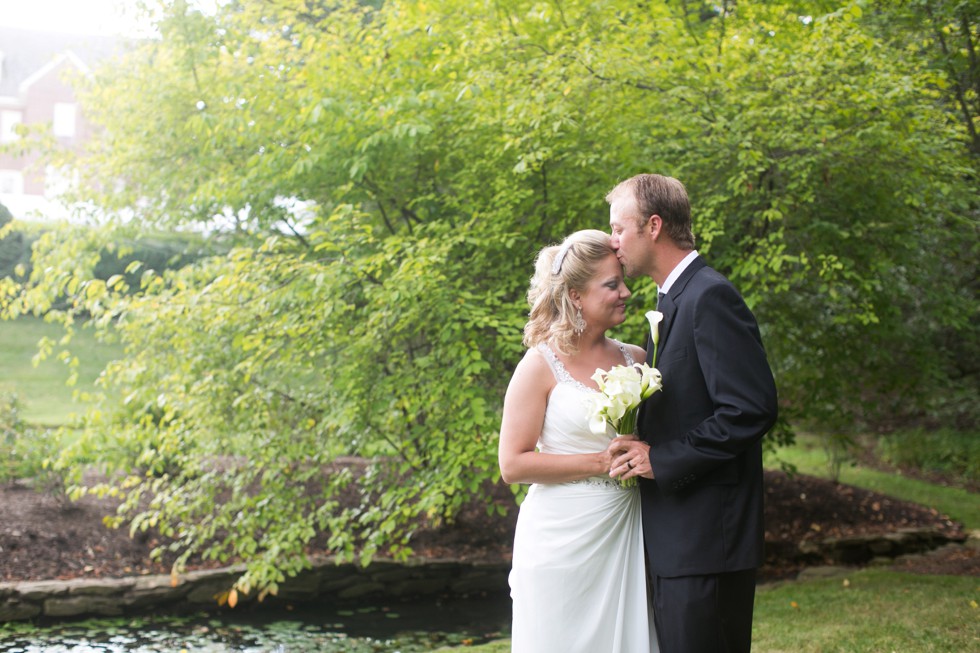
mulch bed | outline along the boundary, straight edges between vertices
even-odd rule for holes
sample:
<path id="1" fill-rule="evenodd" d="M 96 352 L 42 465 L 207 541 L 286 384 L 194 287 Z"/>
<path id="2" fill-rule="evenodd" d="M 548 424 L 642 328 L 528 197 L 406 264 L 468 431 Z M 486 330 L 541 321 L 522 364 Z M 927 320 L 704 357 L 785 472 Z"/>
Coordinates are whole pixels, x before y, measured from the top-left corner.
<path id="1" fill-rule="evenodd" d="M 148 553 L 163 540 L 147 532 L 131 537 L 126 529 L 111 530 L 102 525 L 102 517 L 114 511 L 113 500 L 88 497 L 68 505 L 47 494 L 39 493 L 22 484 L 0 486 L 0 581 L 16 581 L 127 576 L 169 573 L 169 561 L 153 562 Z M 789 477 L 778 471 L 766 471 L 767 560 L 761 574 L 763 581 L 794 577 L 804 566 L 822 562 L 800 557 L 799 543 L 827 538 L 888 533 L 907 528 L 932 529 L 954 539 L 966 539 L 962 527 L 936 510 L 854 487 L 804 475 Z M 517 511 L 515 506 L 505 517 L 490 517 L 482 504 L 467 507 L 452 525 L 417 530 L 412 542 L 417 556 L 496 562 L 509 560 Z M 980 575 L 980 557 L 976 548 L 953 547 L 938 554 L 899 560 L 895 567 L 912 573 Z M 513 507 L 513 495 L 508 487 L 500 484 L 489 488 L 495 502 Z"/>

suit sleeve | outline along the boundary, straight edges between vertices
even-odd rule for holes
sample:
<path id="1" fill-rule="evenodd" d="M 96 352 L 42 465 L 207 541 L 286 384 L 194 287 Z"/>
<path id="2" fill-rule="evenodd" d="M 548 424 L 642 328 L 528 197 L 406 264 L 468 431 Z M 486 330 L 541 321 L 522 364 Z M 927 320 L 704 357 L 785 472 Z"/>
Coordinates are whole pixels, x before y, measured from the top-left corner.
<path id="1" fill-rule="evenodd" d="M 723 473 L 722 467 L 758 443 L 775 422 L 777 414 L 776 388 L 754 317 L 734 287 L 726 283 L 709 285 L 697 298 L 694 312 L 693 337 L 697 364 L 704 380 L 704 396 L 689 398 L 700 415 L 691 421 L 696 425 L 681 438 L 659 444 L 651 453 L 651 462 L 658 487 L 668 493 L 693 485 L 710 474 Z"/>

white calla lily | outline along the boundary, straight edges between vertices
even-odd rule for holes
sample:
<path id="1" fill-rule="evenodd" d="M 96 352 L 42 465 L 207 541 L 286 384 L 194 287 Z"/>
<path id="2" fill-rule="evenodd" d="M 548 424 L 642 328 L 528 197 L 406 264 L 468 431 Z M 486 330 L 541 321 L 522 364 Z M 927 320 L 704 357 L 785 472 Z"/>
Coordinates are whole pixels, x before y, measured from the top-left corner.
<path id="1" fill-rule="evenodd" d="M 594 374 L 590 377 L 597 385 L 602 392 L 605 386 L 605 377 L 606 373 L 604 370 L 597 368 Z"/>
<path id="2" fill-rule="evenodd" d="M 639 370 L 641 379 L 641 399 L 646 399 L 654 393 L 662 388 L 662 376 L 657 368 L 652 368 L 646 365 L 636 364 L 633 366 Z"/>
<path id="3" fill-rule="evenodd" d="M 655 365 L 656 362 L 656 355 L 659 342 L 659 326 L 665 316 L 659 311 L 648 311 L 645 315 L 650 325 L 651 334 L 651 338 L 653 345 L 653 355 L 651 359 Z"/>
<path id="4" fill-rule="evenodd" d="M 612 403 L 609 397 L 602 393 L 600 393 L 592 398 L 589 414 L 589 425 L 590 431 L 596 434 L 608 434 L 608 429 L 610 425 L 606 418 Z"/>

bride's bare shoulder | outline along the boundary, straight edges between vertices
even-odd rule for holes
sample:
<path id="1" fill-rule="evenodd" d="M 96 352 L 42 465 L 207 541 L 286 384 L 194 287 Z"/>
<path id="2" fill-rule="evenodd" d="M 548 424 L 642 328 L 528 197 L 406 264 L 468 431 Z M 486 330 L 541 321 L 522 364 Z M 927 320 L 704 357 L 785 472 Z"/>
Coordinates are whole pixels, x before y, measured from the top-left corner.
<path id="1" fill-rule="evenodd" d="M 646 351 L 641 347 L 635 345 L 623 343 L 629 353 L 635 362 L 641 362 L 645 361 L 646 357 Z"/>
<path id="2" fill-rule="evenodd" d="M 512 384 L 517 383 L 524 385 L 530 384 L 550 387 L 554 381 L 554 374 L 545 353 L 533 346 L 527 350 L 513 372 Z"/>
<path id="3" fill-rule="evenodd" d="M 532 347 L 527 350 L 518 365 L 518 369 L 523 368 L 526 373 L 534 374 L 550 372 L 550 365 L 546 357 L 546 354 L 536 347 Z"/>

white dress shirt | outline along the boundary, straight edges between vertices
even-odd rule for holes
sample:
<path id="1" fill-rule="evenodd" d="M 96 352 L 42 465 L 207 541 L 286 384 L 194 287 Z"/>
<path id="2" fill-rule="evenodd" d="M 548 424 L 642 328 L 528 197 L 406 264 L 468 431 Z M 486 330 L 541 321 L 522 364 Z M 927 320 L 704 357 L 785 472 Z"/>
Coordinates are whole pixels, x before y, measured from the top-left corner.
<path id="1" fill-rule="evenodd" d="M 696 250 L 692 250 L 685 258 L 681 260 L 669 274 L 664 282 L 663 286 L 658 287 L 658 293 L 667 294 L 672 285 L 683 272 L 699 254 Z"/>

